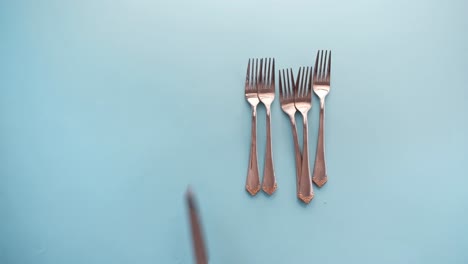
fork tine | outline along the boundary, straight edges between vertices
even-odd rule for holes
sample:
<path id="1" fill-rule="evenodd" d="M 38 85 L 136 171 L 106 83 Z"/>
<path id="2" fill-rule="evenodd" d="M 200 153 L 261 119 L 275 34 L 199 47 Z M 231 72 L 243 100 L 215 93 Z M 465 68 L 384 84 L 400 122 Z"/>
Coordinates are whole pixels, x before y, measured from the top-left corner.
<path id="1" fill-rule="evenodd" d="M 321 78 L 321 64 L 322 60 L 321 59 L 322 52 L 323 51 L 319 50 L 317 56 L 317 80 L 320 80 Z"/>
<path id="2" fill-rule="evenodd" d="M 264 72 L 263 67 L 264 69 L 264 64 L 263 59 L 259 59 L 259 66 L 258 73 L 259 85 L 262 84 L 263 84 L 264 76 Z"/>
<path id="3" fill-rule="evenodd" d="M 280 78 L 282 78 L 283 85 L 286 97 L 289 98 L 290 96 L 289 86 L 287 80 L 287 71 L 286 69 L 286 74 L 285 76 L 285 71 L 283 68 L 282 73 L 280 76 Z M 281 79 L 280 82 L 281 84 Z"/>
<path id="4" fill-rule="evenodd" d="M 289 84 L 288 83 L 287 68 L 286 71 L 286 75 L 285 73 L 285 69 L 282 69 L 280 77 L 280 83 L 283 82 L 283 86 L 285 90 L 285 94 L 288 99 L 290 96 Z"/>
<path id="5" fill-rule="evenodd" d="M 307 87 L 305 81 L 306 83 L 307 77 L 306 67 L 302 67 L 302 76 L 301 80 L 302 92 L 302 96 L 307 96 Z"/>
<path id="6" fill-rule="evenodd" d="M 267 80 L 268 84 L 270 82 L 271 72 L 270 73 L 271 67 L 271 58 L 269 58 L 268 61 L 268 68 L 267 75 L 268 73 L 267 78 Z"/>
<path id="7" fill-rule="evenodd" d="M 249 77 L 249 82 L 251 86 L 253 84 L 253 80 L 252 82 L 254 75 L 253 77 L 254 73 L 255 64 L 255 60 L 253 57 L 251 60 L 250 70 Z"/>
<path id="8" fill-rule="evenodd" d="M 246 88 L 248 88 L 248 86 L 250 79 L 250 58 L 248 61 L 248 64 L 246 76 Z"/>
<path id="9" fill-rule="evenodd" d="M 253 85 L 254 85 L 255 71 L 255 59 L 252 58 L 251 72 L 250 77 L 250 84 Z"/>
<path id="10" fill-rule="evenodd" d="M 317 80 L 318 78 L 318 72 L 319 56 L 320 50 L 317 51 L 315 66 L 314 69 L 314 79 Z"/>
<path id="11" fill-rule="evenodd" d="M 288 72 L 288 70 L 286 70 L 286 74 L 288 75 L 288 84 L 290 95 L 293 99 L 295 96 L 296 91 L 295 93 L 294 81 L 291 67 Z"/>
<path id="12" fill-rule="evenodd" d="M 321 54 L 321 60 L 320 73 L 321 71 L 320 76 L 322 80 L 325 76 L 325 65 L 324 52 L 325 54 L 325 58 L 326 56 L 326 51 L 325 53 L 322 49 Z"/>
<path id="13" fill-rule="evenodd" d="M 301 81 L 302 69 L 303 68 L 299 67 L 298 76 L 296 78 L 297 94 L 296 96 L 299 97 L 301 97 L 302 90 L 301 85 Z"/>
<path id="14" fill-rule="evenodd" d="M 275 60 L 273 57 L 272 62 L 272 75 L 271 84 L 273 84 L 273 88 L 274 88 L 275 80 Z"/>
<path id="15" fill-rule="evenodd" d="M 266 59 L 265 60 L 265 74 L 264 81 L 265 79 L 265 84 L 268 84 L 269 86 L 269 79 L 271 74 L 270 73 L 270 58 Z"/>
<path id="16" fill-rule="evenodd" d="M 297 77 L 297 85 L 296 83 L 297 87 L 297 97 L 301 97 L 302 95 L 302 84 L 301 80 L 302 74 L 302 67 L 299 67 L 299 74 L 298 72 L 296 79 Z"/>
<path id="17" fill-rule="evenodd" d="M 329 52 L 328 62 L 327 69 L 327 76 L 326 80 L 329 82 L 330 82 L 331 68 L 331 49 Z"/>
<path id="18" fill-rule="evenodd" d="M 309 69 L 310 73 L 308 77 L 308 84 L 309 92 L 312 96 L 312 90 L 313 74 L 313 69 L 310 65 Z"/>
<path id="19" fill-rule="evenodd" d="M 294 83 L 294 84 L 296 88 L 296 92 L 295 96 L 298 97 L 300 96 L 300 92 L 301 90 L 299 85 L 300 83 L 301 68 L 299 66 L 298 74 L 297 72 L 296 80 L 291 80 L 296 83 Z"/>
<path id="20" fill-rule="evenodd" d="M 308 90 L 307 84 L 308 74 L 308 67 L 303 67 L 302 85 L 302 87 L 304 91 L 303 95 L 306 96 L 307 96 Z"/>
<path id="21" fill-rule="evenodd" d="M 252 81 L 255 85 L 255 87 L 257 87 L 258 81 L 258 59 L 255 59 L 255 71 L 253 77 L 252 76 Z"/>
<path id="22" fill-rule="evenodd" d="M 292 95 L 294 98 L 296 97 L 298 93 L 297 88 L 298 88 L 296 84 L 295 86 L 293 72 L 292 73 L 292 68 L 289 69 L 288 84 L 290 88 L 291 93 L 292 91 Z M 290 75 L 290 80 L 289 78 Z"/>
<path id="23" fill-rule="evenodd" d="M 281 70 L 279 73 L 279 88 L 280 100 L 284 99 L 283 98 L 283 88 L 281 74 Z M 286 92 L 286 96 L 287 98 L 287 94 Z"/>
<path id="24" fill-rule="evenodd" d="M 258 65 L 254 65 L 254 59 L 252 59 L 252 77 L 250 77 L 251 83 L 253 85 L 257 85 L 257 69 Z"/>
<path id="25" fill-rule="evenodd" d="M 260 59 L 259 68 L 260 66 L 259 71 L 259 80 L 260 88 L 262 88 L 262 85 L 260 84 L 263 84 L 263 59 Z"/>
<path id="26" fill-rule="evenodd" d="M 327 77 L 328 58 L 329 54 L 328 55 L 328 50 L 326 50 L 325 53 L 325 55 L 323 59 L 323 78 L 326 79 Z"/>
<path id="27" fill-rule="evenodd" d="M 308 81 L 307 83 L 309 73 L 308 68 L 309 67 L 304 67 L 304 71 L 303 78 L 304 78 L 303 83 L 304 95 L 305 97 L 308 96 L 309 93 L 307 92 L 309 91 L 308 88 Z"/>
<path id="28" fill-rule="evenodd" d="M 306 67 L 303 66 L 302 69 L 303 69 L 302 72 L 301 83 L 302 91 L 302 95 L 304 98 L 307 94 L 307 90 L 306 83 L 305 83 L 307 79 L 307 72 Z"/>
<path id="29" fill-rule="evenodd" d="M 278 70 L 279 78 L 279 83 L 280 97 L 282 93 L 285 96 L 283 97 L 287 97 L 287 91 L 285 85 L 283 81 L 283 77 L 281 71 L 283 70 Z"/>

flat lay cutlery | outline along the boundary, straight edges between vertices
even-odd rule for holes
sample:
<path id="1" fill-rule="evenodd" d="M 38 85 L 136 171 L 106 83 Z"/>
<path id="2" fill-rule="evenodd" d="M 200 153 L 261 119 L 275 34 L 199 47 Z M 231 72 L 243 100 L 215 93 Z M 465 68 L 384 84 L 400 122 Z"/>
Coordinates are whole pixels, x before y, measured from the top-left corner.
<path id="1" fill-rule="evenodd" d="M 307 204 L 314 198 L 313 182 L 320 188 L 328 181 L 325 159 L 324 134 L 325 97 L 330 93 L 331 61 L 331 51 L 318 50 L 314 67 L 300 67 L 295 79 L 292 68 L 284 69 L 278 71 L 279 80 L 278 84 L 280 105 L 283 112 L 289 117 L 293 138 L 296 173 L 296 196 L 303 202 Z M 246 190 L 254 197 L 261 189 L 271 196 L 277 188 L 276 178 L 274 168 L 272 144 L 271 117 L 271 106 L 275 98 L 275 58 L 255 58 L 248 61 L 245 85 L 245 96 L 251 107 L 252 118 L 251 127 L 251 140 L 249 162 L 246 183 Z M 256 133 L 257 113 L 257 107 L 261 102 L 266 108 L 266 143 L 262 184 L 260 184 L 257 155 L 257 137 Z M 308 114 L 312 107 L 312 99 L 313 93 L 318 97 L 320 102 L 319 121 L 316 154 L 313 170 L 311 174 L 308 133 L 309 134 Z M 298 111 L 301 115 L 303 124 L 302 152 L 299 142 L 295 115 Z"/>

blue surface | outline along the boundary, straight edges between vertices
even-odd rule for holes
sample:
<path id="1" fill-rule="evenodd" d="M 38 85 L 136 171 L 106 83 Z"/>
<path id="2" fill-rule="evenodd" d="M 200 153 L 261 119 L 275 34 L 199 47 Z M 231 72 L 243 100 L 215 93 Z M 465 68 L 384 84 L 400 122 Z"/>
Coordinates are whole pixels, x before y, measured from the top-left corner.
<path id="1" fill-rule="evenodd" d="M 468 22 L 466 1 L 401 0 L 391 1 L 212 1 L 6 1 L 0 3 L 0 264 L 193 263 L 183 194 L 190 183 L 197 194 L 212 263 L 234 264 L 243 263 L 468 263 L 468 103 Z M 316 190 L 316 197 L 307 208 L 295 199 L 293 144 L 288 120 L 276 101 L 273 107 L 273 142 L 275 165 L 279 188 L 275 195 L 268 197 L 262 193 L 252 199 L 244 190 L 250 139 L 250 111 L 242 93 L 248 57 L 276 56 L 277 68 L 314 64 L 316 49 L 331 49 L 333 53 L 332 90 L 327 102 L 326 141 L 329 181 L 325 187 Z M 315 99 L 310 124 L 311 153 L 315 153 L 319 106 Z M 260 108 L 258 129 L 260 168 L 263 163 L 265 110 Z"/>

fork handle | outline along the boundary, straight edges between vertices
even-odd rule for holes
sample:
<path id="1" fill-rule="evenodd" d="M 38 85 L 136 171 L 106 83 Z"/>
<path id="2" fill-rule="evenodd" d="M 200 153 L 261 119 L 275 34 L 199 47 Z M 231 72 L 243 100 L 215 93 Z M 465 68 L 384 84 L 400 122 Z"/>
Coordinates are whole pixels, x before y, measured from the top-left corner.
<path id="1" fill-rule="evenodd" d="M 260 189 L 260 182 L 258 168 L 257 156 L 256 123 L 257 118 L 256 105 L 252 106 L 252 111 L 251 134 L 251 140 L 250 153 L 248 169 L 247 177 L 246 182 L 246 189 L 252 196 L 257 194 Z"/>
<path id="2" fill-rule="evenodd" d="M 262 187 L 263 191 L 270 195 L 274 193 L 277 187 L 277 185 L 274 171 L 273 160 L 272 148 L 271 135 L 271 114 L 270 107 L 268 104 L 266 107 L 266 131 L 267 137 L 265 157 L 264 170 Z"/>
<path id="3" fill-rule="evenodd" d="M 308 126 L 307 113 L 303 113 L 303 144 L 302 165 L 301 172 L 300 187 L 298 196 L 303 202 L 308 203 L 312 200 L 314 196 L 311 177 L 310 176 L 309 156 L 308 149 Z"/>
<path id="4" fill-rule="evenodd" d="M 314 183 L 321 188 L 327 181 L 327 176 L 325 159 L 324 140 L 324 124 L 325 106 L 323 98 L 321 104 L 319 120 L 319 124 L 318 141 L 317 146 L 315 163 L 314 167 L 313 178 Z"/>
<path id="5" fill-rule="evenodd" d="M 297 195 L 299 195 L 299 191 L 300 173 L 302 164 L 301 159 L 302 161 L 302 155 L 300 151 L 298 139 L 296 124 L 294 115 L 290 115 L 290 120 L 292 128 L 293 137 L 295 152 L 296 172 L 296 191 Z"/>

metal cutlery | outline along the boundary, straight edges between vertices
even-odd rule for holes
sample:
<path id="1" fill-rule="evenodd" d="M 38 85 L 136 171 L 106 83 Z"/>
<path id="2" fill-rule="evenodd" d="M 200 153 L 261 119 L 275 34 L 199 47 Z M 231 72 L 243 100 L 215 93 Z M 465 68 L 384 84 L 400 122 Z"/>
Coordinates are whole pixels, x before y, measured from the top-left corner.
<path id="1" fill-rule="evenodd" d="M 312 88 L 312 71 L 311 67 L 300 67 L 296 82 L 296 89 L 295 106 L 298 111 L 301 112 L 303 119 L 303 141 L 302 164 L 300 172 L 299 191 L 298 195 L 299 199 L 306 203 L 308 203 L 313 199 L 314 195 L 310 173 L 309 157 L 308 144 L 308 121 L 307 116 L 308 112 L 311 108 Z"/>
<path id="2" fill-rule="evenodd" d="M 325 99 L 330 90 L 331 55 L 331 51 L 319 50 L 316 57 L 315 68 L 309 67 L 300 67 L 295 81 L 292 69 L 284 69 L 279 71 L 279 92 L 281 109 L 289 116 L 292 129 L 295 153 L 296 173 L 296 185 L 298 198 L 307 204 L 314 198 L 313 182 L 321 188 L 327 181 L 324 144 L 324 121 Z M 262 59 L 249 59 L 245 84 L 245 96 L 252 108 L 252 121 L 250 155 L 246 184 L 246 189 L 251 195 L 255 195 L 261 189 L 269 195 L 274 193 L 277 187 L 273 163 L 271 131 L 271 106 L 275 97 L 275 60 L 270 58 Z M 308 113 L 312 106 L 312 89 L 320 101 L 320 109 L 318 141 L 312 178 L 309 160 L 308 127 Z M 260 188 L 260 181 L 258 169 L 256 127 L 257 107 L 260 102 L 264 104 L 266 109 L 266 145 L 263 178 Z M 303 119 L 303 143 L 302 154 L 299 145 L 295 117 L 296 112 L 300 112 Z"/>
<path id="3" fill-rule="evenodd" d="M 325 158 L 324 135 L 324 131 L 325 99 L 328 94 L 330 90 L 331 61 L 331 51 L 327 51 L 319 50 L 317 53 L 313 77 L 313 89 L 315 93 L 320 100 L 320 108 L 319 125 L 318 140 L 316 152 L 316 156 L 313 174 L 313 182 L 320 187 L 324 185 L 328 180 L 326 168 Z"/>
<path id="4" fill-rule="evenodd" d="M 190 224 L 191 228 L 193 249 L 196 261 L 196 264 L 208 264 L 208 257 L 203 236 L 203 234 L 197 208 L 194 197 L 192 191 L 188 188 L 186 195 L 187 204 L 189 211 Z"/>
<path id="5" fill-rule="evenodd" d="M 274 169 L 273 163 L 273 159 L 271 135 L 271 105 L 274 100 L 275 94 L 275 60 L 270 58 L 266 59 L 260 59 L 260 66 L 258 76 L 259 76 L 258 87 L 258 97 L 265 106 L 266 110 L 266 148 L 265 155 L 263 179 L 262 186 L 263 191 L 270 195 L 273 194 L 277 187 L 276 179 Z"/>
<path id="6" fill-rule="evenodd" d="M 295 106 L 295 100 L 297 89 L 297 87 L 295 83 L 292 69 L 279 70 L 279 90 L 280 104 L 282 109 L 289 117 L 292 129 L 295 153 L 296 171 L 296 180 L 297 194 L 299 197 L 299 188 L 300 174 L 302 161 L 302 157 L 299 146 L 297 131 L 296 127 L 295 114 L 297 110 Z"/>
<path id="7" fill-rule="evenodd" d="M 257 152 L 256 133 L 256 119 L 257 113 L 256 109 L 259 102 L 258 93 L 258 79 L 259 79 L 257 74 L 258 70 L 258 59 L 249 60 L 247 70 L 245 85 L 245 95 L 248 102 L 251 106 L 252 111 L 251 132 L 251 141 L 249 162 L 246 183 L 246 190 L 252 195 L 257 194 L 260 189 L 260 182 L 258 170 Z"/>

